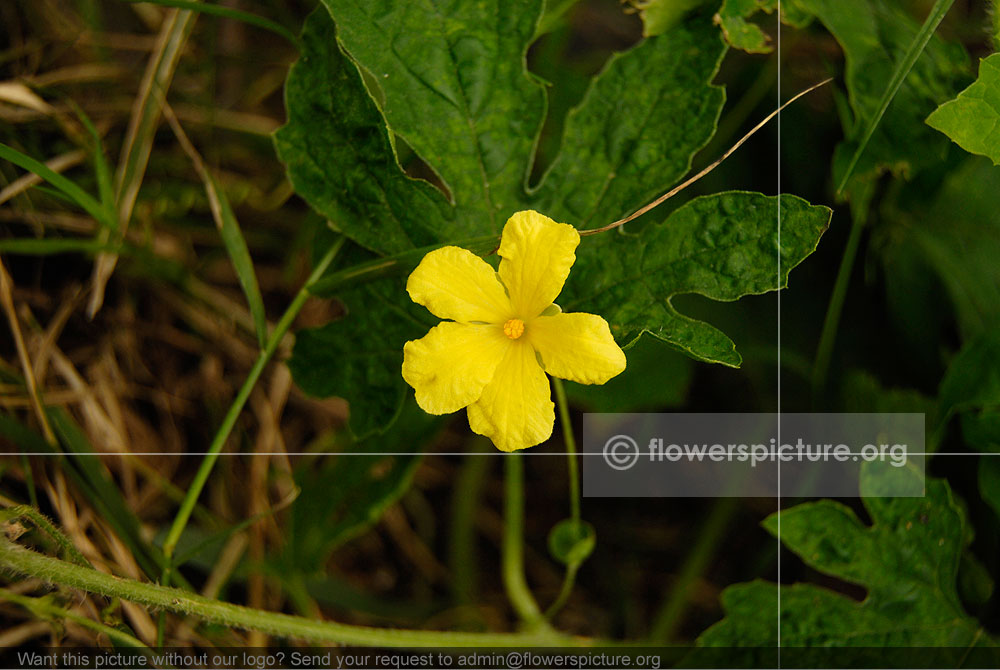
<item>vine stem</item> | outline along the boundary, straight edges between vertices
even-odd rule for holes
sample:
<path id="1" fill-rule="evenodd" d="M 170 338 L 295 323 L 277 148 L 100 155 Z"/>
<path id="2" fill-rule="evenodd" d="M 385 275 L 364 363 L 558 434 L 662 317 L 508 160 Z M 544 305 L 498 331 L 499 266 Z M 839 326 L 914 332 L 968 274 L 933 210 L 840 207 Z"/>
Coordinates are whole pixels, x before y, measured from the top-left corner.
<path id="1" fill-rule="evenodd" d="M 239 629 L 258 630 L 270 635 L 318 642 L 362 646 L 389 647 L 462 647 L 597 646 L 603 644 L 600 640 L 563 634 L 548 628 L 519 633 L 484 633 L 390 629 L 351 625 L 255 609 L 220 601 L 176 588 L 121 578 L 71 563 L 46 556 L 20 546 L 0 536 L 0 568 L 22 575 L 107 596 L 196 617 L 208 622 Z"/>
<path id="2" fill-rule="evenodd" d="M 580 508 L 580 486 L 576 453 L 577 453 L 576 443 L 571 424 L 567 398 L 562 380 L 553 377 L 553 384 L 561 422 L 566 450 L 569 482 L 571 518 L 578 523 L 581 517 Z"/>
<path id="3" fill-rule="evenodd" d="M 567 458 L 571 518 L 574 524 L 579 524 L 581 520 L 580 485 L 578 471 L 576 442 L 572 429 L 567 398 L 562 380 L 552 377 L 563 434 Z M 567 563 L 559 594 L 550 606 L 545 610 L 545 618 L 550 620 L 559 612 L 569 599 L 575 584 L 575 579 L 579 568 L 579 564 Z"/>
<path id="4" fill-rule="evenodd" d="M 551 630 L 529 588 L 524 573 L 523 544 L 524 490 L 523 460 L 520 454 L 514 453 L 504 458 L 506 467 L 505 488 L 505 519 L 502 553 L 502 572 L 503 582 L 512 606 L 528 630 L 540 631 Z"/>
<path id="5" fill-rule="evenodd" d="M 849 235 L 841 260 L 828 307 L 826 312 L 812 372 L 811 381 L 813 402 L 818 403 L 826 388 L 827 378 L 834 345 L 849 285 L 861 239 L 867 220 L 867 206 L 871 191 L 870 185 L 864 197 L 859 198 L 864 204 L 851 207 L 852 213 L 852 223 Z"/>
<path id="6" fill-rule="evenodd" d="M 220 452 L 232 431 L 240 414 L 263 371 L 277 350 L 280 343 L 310 295 L 310 289 L 323 275 L 347 239 L 342 237 L 330 246 L 276 325 L 262 351 L 231 405 L 210 446 L 191 484 L 188 489 L 165 539 L 163 547 L 164 556 L 168 559 L 162 579 L 164 584 L 168 584 L 171 566 L 170 560 Z"/>

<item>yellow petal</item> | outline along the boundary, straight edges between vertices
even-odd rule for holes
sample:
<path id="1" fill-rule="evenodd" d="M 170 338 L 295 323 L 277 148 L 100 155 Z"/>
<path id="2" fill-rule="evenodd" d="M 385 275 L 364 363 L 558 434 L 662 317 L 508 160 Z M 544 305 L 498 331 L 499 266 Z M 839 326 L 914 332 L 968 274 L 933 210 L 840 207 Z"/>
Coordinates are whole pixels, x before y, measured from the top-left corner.
<path id="1" fill-rule="evenodd" d="M 442 322 L 421 339 L 407 342 L 404 346 L 403 377 L 415 390 L 417 403 L 425 411 L 431 414 L 445 414 L 457 411 L 475 401 L 493 377 L 498 365 L 512 341 L 504 336 L 500 328 L 494 325 L 474 325 L 449 322 Z"/>
<path id="2" fill-rule="evenodd" d="M 448 246 L 427 253 L 418 266 L 411 274 L 407 282 L 407 291 L 413 301 L 424 306 L 439 318 L 463 322 L 501 323 L 511 316 L 510 302 L 492 267 L 470 251 L 454 246 Z"/>
<path id="3" fill-rule="evenodd" d="M 616 343 L 605 320 L 599 316 L 585 313 L 562 313 L 549 316 L 540 316 L 527 325 L 525 333 L 530 343 L 540 354 L 545 371 L 553 376 L 585 384 L 602 384 L 623 371 L 627 365 L 624 353 Z"/>
<path id="4" fill-rule="evenodd" d="M 554 408 L 548 379 L 537 361 L 533 347 L 514 340 L 499 365 L 493 378 L 486 386 L 478 400 L 469 406 L 468 413 L 470 426 L 474 432 L 489 437 L 500 450 L 509 452 L 537 445 L 552 436 L 554 421 Z"/>
<path id="5" fill-rule="evenodd" d="M 575 260 L 575 250 L 580 241 L 579 233 L 571 225 L 558 223 L 534 211 L 521 211 L 511 216 L 504 228 L 498 253 L 502 258 L 499 268 L 499 274 L 508 291 L 516 315 L 522 318 L 530 318 L 538 315 L 551 304 L 559 294 Z"/>

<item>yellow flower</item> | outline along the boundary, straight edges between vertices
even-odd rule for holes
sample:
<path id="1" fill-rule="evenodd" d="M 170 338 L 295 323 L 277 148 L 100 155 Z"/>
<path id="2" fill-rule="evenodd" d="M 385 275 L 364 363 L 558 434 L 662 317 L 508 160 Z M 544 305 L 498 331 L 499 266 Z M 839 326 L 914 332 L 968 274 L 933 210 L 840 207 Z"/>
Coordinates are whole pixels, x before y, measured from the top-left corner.
<path id="1" fill-rule="evenodd" d="M 533 211 L 521 211 L 510 217 L 504 228 L 499 249 L 501 260 L 498 273 L 480 257 L 462 248 L 447 246 L 428 253 L 408 279 L 407 290 L 411 299 L 445 321 L 430 330 L 425 337 L 405 344 L 402 377 L 414 388 L 418 405 L 429 414 L 448 414 L 467 406 L 471 430 L 490 438 L 499 449 L 508 452 L 537 445 L 550 437 L 554 423 L 554 410 L 547 374 L 585 384 L 601 384 L 625 370 L 626 360 L 602 317 L 584 313 L 562 313 L 553 305 L 569 273 L 581 238 L 576 230 Z"/>

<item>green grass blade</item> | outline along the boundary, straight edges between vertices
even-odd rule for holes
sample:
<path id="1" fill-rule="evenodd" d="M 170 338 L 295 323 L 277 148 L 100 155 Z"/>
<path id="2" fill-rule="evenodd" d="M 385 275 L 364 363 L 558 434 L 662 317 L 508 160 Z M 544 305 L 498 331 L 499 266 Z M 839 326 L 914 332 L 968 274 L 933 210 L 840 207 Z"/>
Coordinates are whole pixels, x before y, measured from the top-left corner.
<path id="1" fill-rule="evenodd" d="M 227 197 L 213 176 L 205 170 L 205 186 L 223 243 L 235 270 L 242 289 L 246 297 L 254 324 L 259 346 L 263 349 L 267 340 L 267 330 L 266 315 L 262 297 L 247 244 Z"/>
<path id="2" fill-rule="evenodd" d="M 953 4 L 955 0 L 937 0 L 904 56 L 897 65 L 881 99 L 875 115 L 870 119 L 861 140 L 850 161 L 836 189 L 837 196 L 842 193 L 862 154 L 894 97 L 941 22 Z"/>
<path id="3" fill-rule="evenodd" d="M 161 26 L 156 49 L 151 55 L 135 102 L 132 109 L 115 176 L 116 220 L 121 232 L 127 231 L 149 160 L 162 106 L 173 79 L 174 74 L 189 33 L 197 17 L 195 13 L 182 10 L 168 13 Z M 88 317 L 92 318 L 103 304 L 105 288 L 119 259 L 113 254 L 99 256 L 93 270 L 91 295 L 87 308 Z M 104 242 L 110 237 L 110 231 L 102 231 L 99 237 Z"/>
<path id="4" fill-rule="evenodd" d="M 98 201 L 69 179 L 53 170 L 41 162 L 7 145 L 0 143 L 0 157 L 16 165 L 37 175 L 58 189 L 89 214 L 103 226 L 109 225 L 106 212 Z"/>
<path id="5" fill-rule="evenodd" d="M 289 41 L 301 52 L 302 48 L 301 40 L 293 33 L 282 25 L 261 16 L 219 5 L 205 4 L 188 0 L 120 0 L 129 3 L 147 3 L 187 10 L 233 19 L 267 30 L 279 35 Z"/>
<path id="6" fill-rule="evenodd" d="M 98 192 L 101 204 L 107 213 L 108 218 L 113 230 L 117 229 L 117 219 L 115 215 L 115 202 L 112 178 L 112 172 L 104 150 L 104 146 L 99 133 L 89 117 L 74 101 L 68 100 L 71 107 L 86 130 L 91 139 L 95 174 L 98 186 Z"/>
<path id="7" fill-rule="evenodd" d="M 0 240 L 0 252 L 18 255 L 39 256 L 44 256 L 68 253 L 75 253 L 94 254 L 104 251 L 117 253 L 121 250 L 118 245 L 102 242 L 98 240 L 73 238 L 44 238 L 40 239 L 26 238 Z"/>
<path id="8" fill-rule="evenodd" d="M 164 115 L 185 152 L 189 157 L 204 186 L 214 220 L 248 303 L 255 329 L 259 347 L 263 350 L 267 341 L 266 315 L 252 260 L 246 242 L 232 208 L 224 191 L 210 171 L 180 124 L 171 108 L 165 104 Z"/>

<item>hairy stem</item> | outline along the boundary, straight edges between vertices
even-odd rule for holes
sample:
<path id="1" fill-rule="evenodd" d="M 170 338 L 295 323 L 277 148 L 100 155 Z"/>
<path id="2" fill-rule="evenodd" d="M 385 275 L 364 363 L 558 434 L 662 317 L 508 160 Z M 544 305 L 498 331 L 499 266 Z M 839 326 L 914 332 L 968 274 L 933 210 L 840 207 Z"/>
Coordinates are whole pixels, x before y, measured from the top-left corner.
<path id="1" fill-rule="evenodd" d="M 15 544 L 0 536 L 0 569 L 50 582 L 199 618 L 208 622 L 239 629 L 258 630 L 270 635 L 318 642 L 363 646 L 394 647 L 467 647 L 576 646 L 593 646 L 601 643 L 597 640 L 565 635 L 547 628 L 521 633 L 479 633 L 388 629 L 350 625 L 255 609 L 219 601 L 180 589 L 121 578 L 43 555 Z"/>

